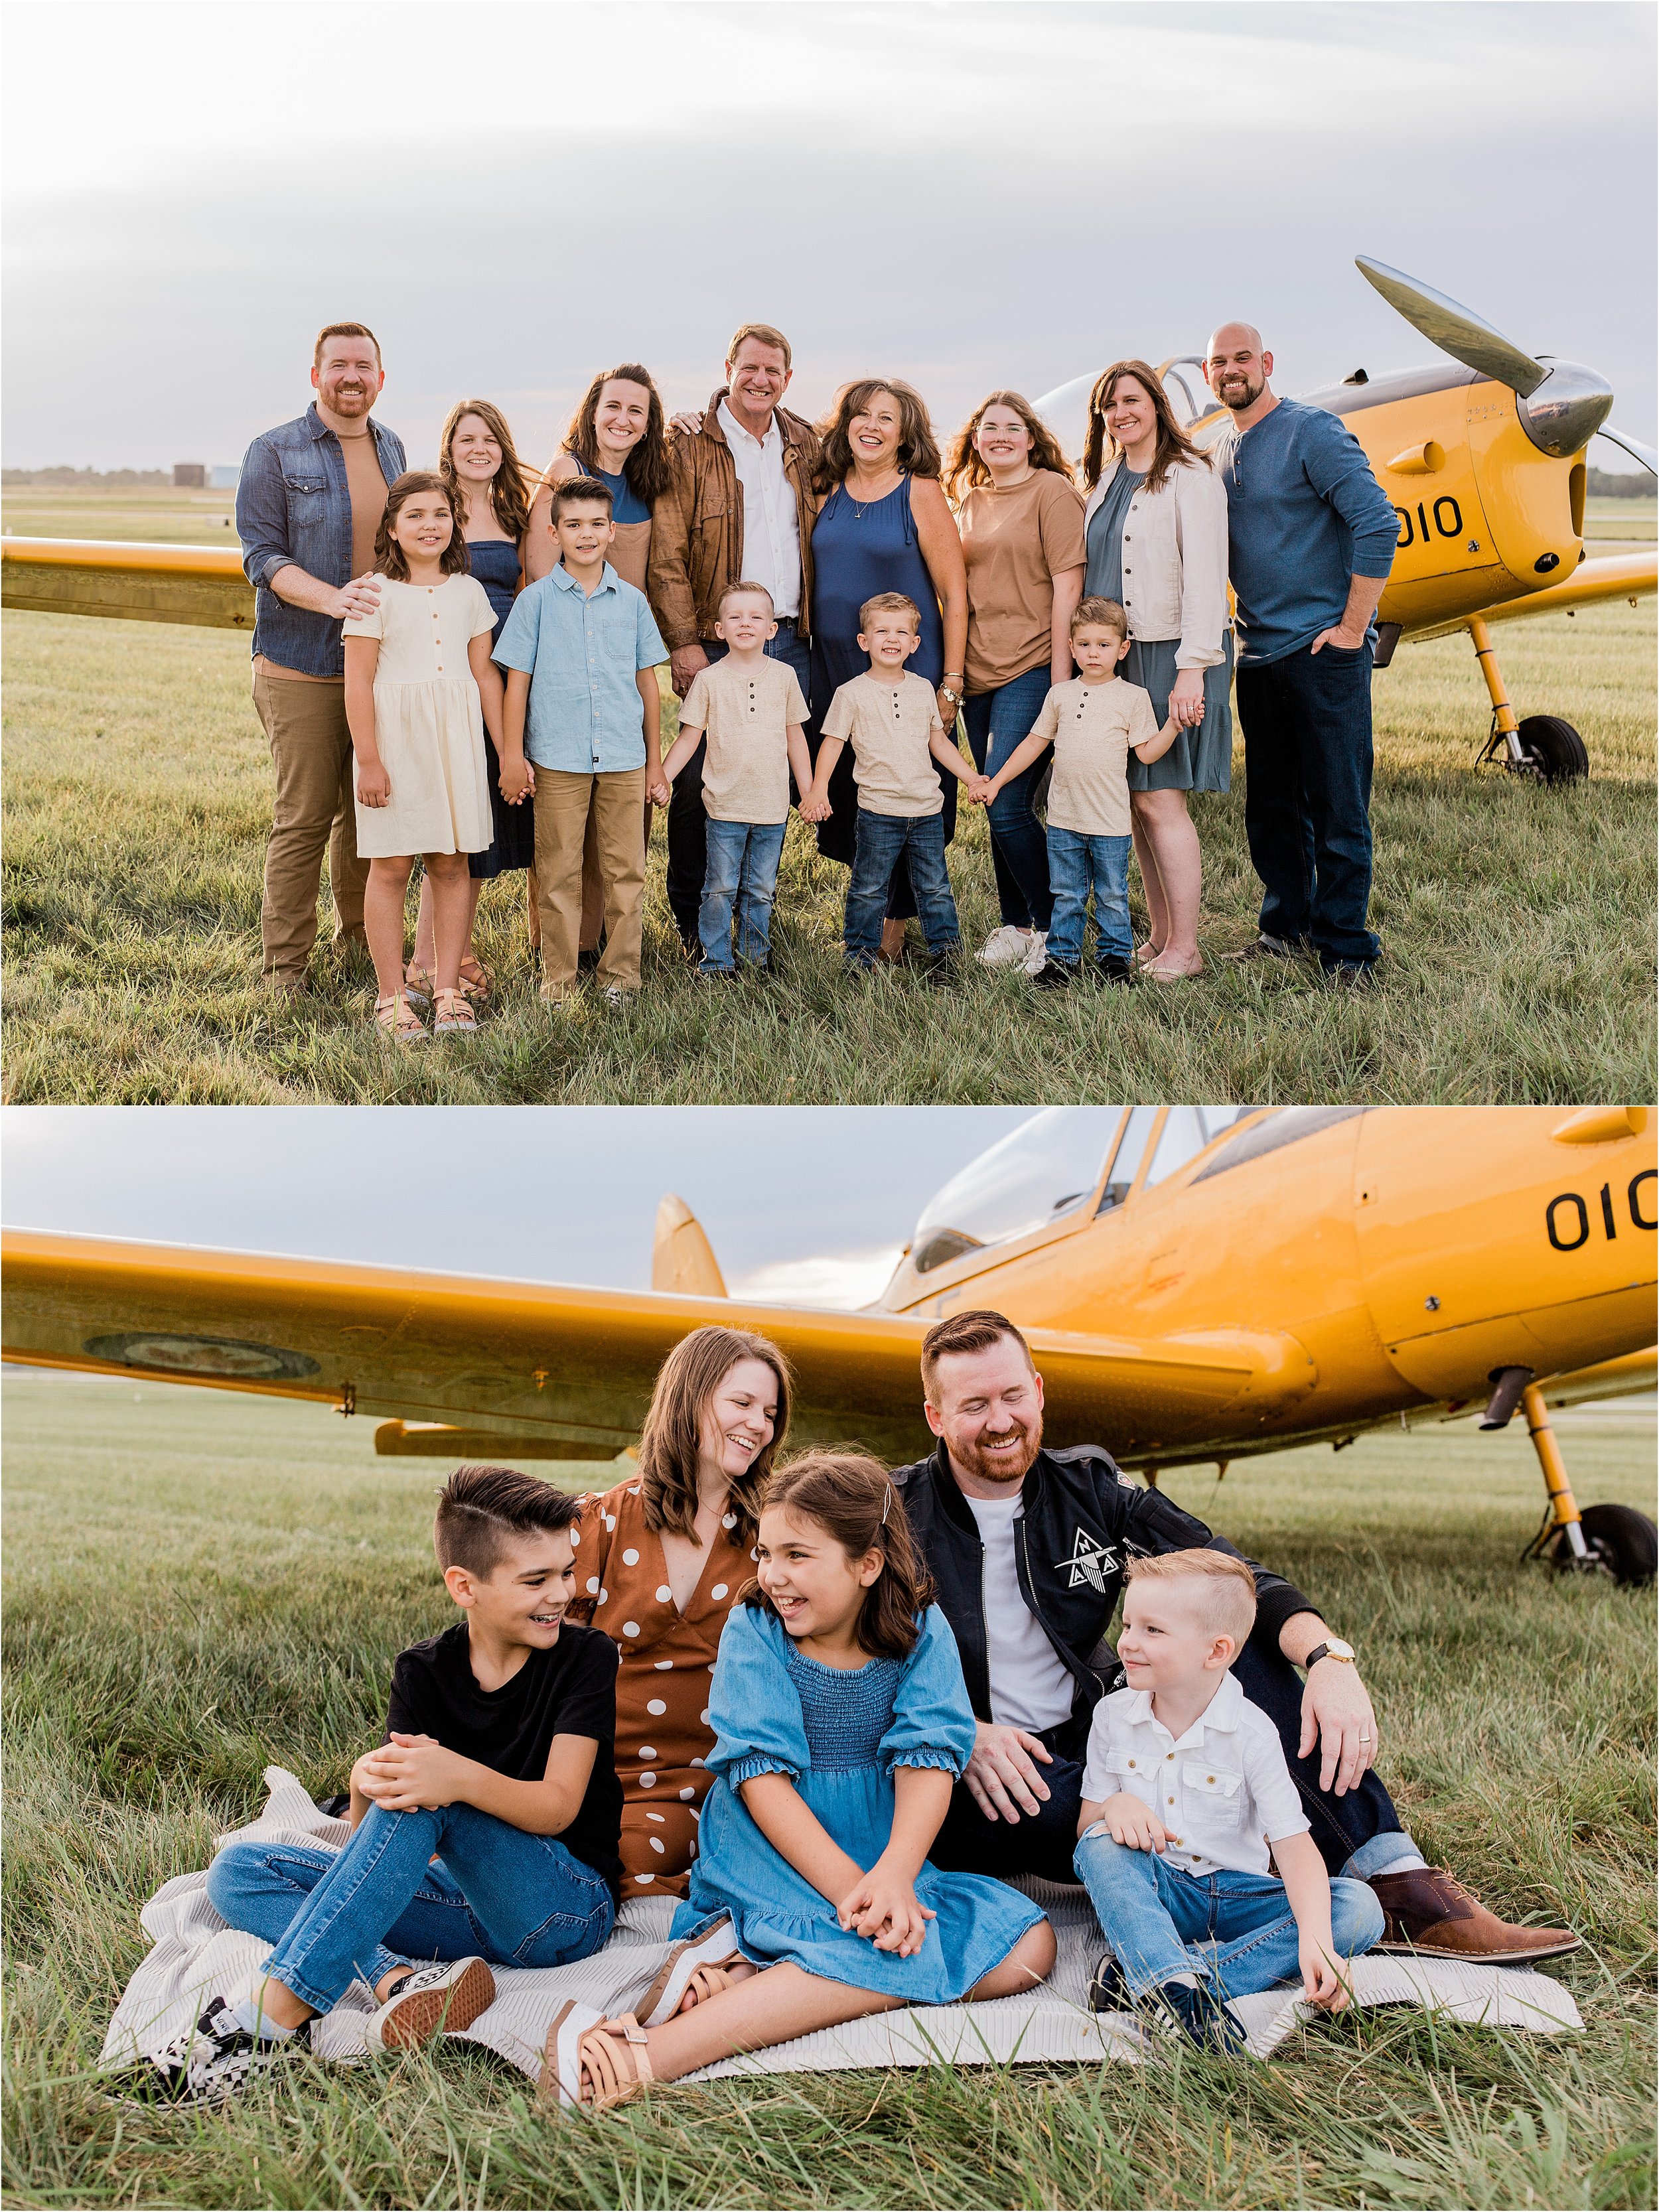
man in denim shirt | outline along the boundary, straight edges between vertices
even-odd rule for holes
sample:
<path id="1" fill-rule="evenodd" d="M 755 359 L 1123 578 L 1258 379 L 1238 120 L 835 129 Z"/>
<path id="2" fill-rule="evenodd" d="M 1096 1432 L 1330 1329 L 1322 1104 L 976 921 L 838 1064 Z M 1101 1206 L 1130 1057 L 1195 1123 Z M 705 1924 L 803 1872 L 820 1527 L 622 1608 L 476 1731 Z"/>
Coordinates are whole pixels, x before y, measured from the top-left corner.
<path id="1" fill-rule="evenodd" d="M 1213 333 L 1203 369 L 1207 383 L 1234 419 L 1212 455 L 1229 497 L 1230 576 L 1237 598 L 1241 640 L 1236 684 L 1246 765 L 1246 828 L 1253 865 L 1265 888 L 1257 939 L 1233 959 L 1282 958 L 1310 945 L 1331 981 L 1350 986 L 1368 981 L 1381 945 L 1366 924 L 1373 862 L 1370 830 L 1372 619 L 1390 571 L 1398 521 L 1358 442 L 1335 413 L 1274 395 L 1267 382 L 1273 363 L 1253 326 L 1233 322 Z"/>
<path id="2" fill-rule="evenodd" d="M 362 938 L 363 890 L 368 871 L 356 854 L 351 741 L 344 707 L 342 620 L 374 611 L 379 586 L 368 583 L 387 488 L 406 467 L 403 442 L 369 413 L 385 380 L 377 342 L 364 325 L 346 322 L 325 327 L 317 340 L 311 380 L 318 396 L 303 416 L 254 439 L 246 455 L 237 494 L 236 517 L 246 574 L 256 592 L 256 624 L 252 642 L 253 699 L 270 747 L 277 781 L 261 912 L 264 975 L 271 988 L 295 995 L 303 990 L 316 929 L 322 854 L 328 848 L 336 939 Z"/>

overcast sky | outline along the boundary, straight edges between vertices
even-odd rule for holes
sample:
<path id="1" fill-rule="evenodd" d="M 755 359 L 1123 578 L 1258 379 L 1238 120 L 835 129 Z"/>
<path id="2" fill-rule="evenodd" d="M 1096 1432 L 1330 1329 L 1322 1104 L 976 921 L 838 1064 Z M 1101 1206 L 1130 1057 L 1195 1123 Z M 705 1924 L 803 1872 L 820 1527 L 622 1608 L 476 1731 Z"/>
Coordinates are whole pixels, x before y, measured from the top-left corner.
<path id="1" fill-rule="evenodd" d="M 527 455 L 542 462 L 592 371 L 632 356 L 653 367 L 672 405 L 705 398 L 738 320 L 776 320 L 796 343 L 794 404 L 815 413 L 841 379 L 872 369 L 914 378 L 947 428 L 996 383 L 1038 394 L 1118 355 L 1195 352 L 1218 316 L 1249 314 L 1270 337 L 1285 392 L 1432 356 L 1352 268 L 1369 252 L 1454 295 L 1526 346 L 1592 362 L 1615 385 L 1615 423 L 1655 437 L 1655 10 L 1644 4 L 907 4 L 506 0 L 210 0 L 210 4 L 16 0 L 5 11 L 5 461 L 120 466 L 238 459 L 252 434 L 302 410 L 313 335 L 325 319 L 359 317 L 380 333 L 389 375 L 380 413 L 423 459 L 452 401 L 477 393 L 505 406 Z"/>
<path id="2" fill-rule="evenodd" d="M 933 1192 L 1034 1109 L 988 1108 L 9 1108 L 3 1112 L 6 1225 L 617 1288 L 648 1286 L 655 1208 L 665 1192 L 677 1192 L 702 1219 L 734 1295 L 852 1307 L 876 1297 Z"/>

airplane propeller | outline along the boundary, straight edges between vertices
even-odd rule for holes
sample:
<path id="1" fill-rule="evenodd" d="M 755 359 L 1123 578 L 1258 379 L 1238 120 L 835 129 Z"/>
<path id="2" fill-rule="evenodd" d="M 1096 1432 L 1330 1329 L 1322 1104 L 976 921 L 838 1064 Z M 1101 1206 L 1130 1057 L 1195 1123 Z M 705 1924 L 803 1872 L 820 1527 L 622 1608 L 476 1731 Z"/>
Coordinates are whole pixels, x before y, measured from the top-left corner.
<path id="1" fill-rule="evenodd" d="M 1431 288 L 1370 257 L 1356 256 L 1356 265 L 1372 285 L 1405 319 L 1451 357 L 1516 392 L 1519 420 L 1534 444 L 1553 458 L 1565 459 L 1580 451 L 1603 428 L 1613 401 L 1613 387 L 1597 372 L 1583 365 L 1550 356 L 1534 358 L 1469 310 Z M 1614 441 L 1642 459 L 1643 452 L 1615 433 Z"/>

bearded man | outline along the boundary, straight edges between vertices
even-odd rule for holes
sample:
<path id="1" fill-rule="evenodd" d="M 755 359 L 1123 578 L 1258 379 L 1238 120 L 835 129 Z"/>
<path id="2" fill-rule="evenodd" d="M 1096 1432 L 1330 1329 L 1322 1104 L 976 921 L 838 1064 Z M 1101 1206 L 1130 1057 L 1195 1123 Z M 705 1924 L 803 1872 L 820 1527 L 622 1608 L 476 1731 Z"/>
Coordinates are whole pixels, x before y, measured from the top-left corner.
<path id="1" fill-rule="evenodd" d="M 957 1642 L 977 1724 L 976 1744 L 930 1856 L 943 1869 L 1072 1881 L 1085 1752 L 1093 1707 L 1123 1680 L 1106 1634 L 1120 1597 L 1124 1557 L 1203 1547 L 1243 1555 L 1160 1493 L 1129 1479 L 1097 1445 L 1050 1451 L 1042 1446 L 1043 1385 L 1022 1334 L 1000 1313 L 972 1310 L 939 1322 L 927 1334 L 921 1352 L 926 1418 L 940 1443 L 933 1456 L 893 1473 Z M 1381 1948 L 1527 1965 L 1580 1948 L 1571 1931 L 1504 1923 L 1445 1871 L 1427 1866 L 1373 1768 L 1378 1725 L 1352 1647 L 1336 1636 L 1305 1596 L 1282 1577 L 1248 1560 L 1257 1584 L 1256 1626 L 1232 1666 L 1244 1694 L 1275 1723 L 1316 1842 L 1331 1874 L 1370 1883 L 1388 1921 Z"/>

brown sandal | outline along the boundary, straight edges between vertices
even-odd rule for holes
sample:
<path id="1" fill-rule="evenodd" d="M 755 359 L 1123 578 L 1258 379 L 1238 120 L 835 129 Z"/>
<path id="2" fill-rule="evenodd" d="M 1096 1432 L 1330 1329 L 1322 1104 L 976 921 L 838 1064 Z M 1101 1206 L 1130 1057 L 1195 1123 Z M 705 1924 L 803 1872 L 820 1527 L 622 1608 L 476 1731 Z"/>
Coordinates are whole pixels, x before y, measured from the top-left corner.
<path id="1" fill-rule="evenodd" d="M 414 1005 L 422 1012 L 431 1006 L 434 987 L 433 977 L 429 970 L 416 962 L 411 961 L 406 966 L 404 978 L 405 993 Z"/>
<path id="2" fill-rule="evenodd" d="M 376 1000 L 374 1018 L 377 1027 L 398 1044 L 428 1041 L 428 1034 L 408 994 L 398 993 Z"/>
<path id="3" fill-rule="evenodd" d="M 440 989 L 436 994 L 434 1010 L 433 1035 L 475 1034 L 477 1025 L 471 1003 L 462 990 Z"/>
<path id="4" fill-rule="evenodd" d="M 489 973 L 474 954 L 469 952 L 459 963 L 459 988 L 464 995 L 477 1006 L 488 1003 L 493 987 Z"/>
<path id="5" fill-rule="evenodd" d="M 540 2086 L 543 2100 L 599 2113 L 641 2094 L 654 2078 L 648 2052 L 648 2036 L 631 2011 L 609 2020 L 575 2001 L 566 2001 L 556 2011 L 547 2030 Z M 631 2047 L 633 2074 L 625 2074 L 618 2063 L 617 2040 L 623 2039 Z"/>

